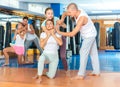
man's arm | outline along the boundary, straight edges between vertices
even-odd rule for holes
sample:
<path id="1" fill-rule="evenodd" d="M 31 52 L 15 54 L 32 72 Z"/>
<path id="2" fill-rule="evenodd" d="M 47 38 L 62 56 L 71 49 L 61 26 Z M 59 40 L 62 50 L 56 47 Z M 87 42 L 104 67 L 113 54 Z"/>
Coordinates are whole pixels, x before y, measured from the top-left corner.
<path id="1" fill-rule="evenodd" d="M 74 31 L 68 32 L 62 32 L 58 30 L 58 28 L 59 26 L 56 27 L 56 31 L 60 34 L 64 36 L 67 36 L 72 37 L 76 35 L 80 30 L 82 26 L 86 24 L 88 20 L 87 17 L 83 16 L 79 18 L 81 19 L 78 20 L 76 27 L 72 30 Z"/>
<path id="2" fill-rule="evenodd" d="M 28 30 L 26 31 L 32 34 L 36 33 L 35 32 L 35 31 L 32 25 L 30 23 L 29 27 L 30 26 L 31 31 Z"/>
<path id="3" fill-rule="evenodd" d="M 69 12 L 64 12 L 62 15 L 61 19 L 57 21 L 58 26 L 59 25 L 62 25 L 64 22 L 65 17 L 70 15 L 67 13 Z"/>
<path id="4" fill-rule="evenodd" d="M 70 15 L 69 14 L 67 11 L 63 13 L 61 19 L 62 22 L 64 22 L 65 17 Z"/>
<path id="5" fill-rule="evenodd" d="M 60 25 L 62 28 L 66 28 L 67 27 L 65 23 L 63 23 Z"/>

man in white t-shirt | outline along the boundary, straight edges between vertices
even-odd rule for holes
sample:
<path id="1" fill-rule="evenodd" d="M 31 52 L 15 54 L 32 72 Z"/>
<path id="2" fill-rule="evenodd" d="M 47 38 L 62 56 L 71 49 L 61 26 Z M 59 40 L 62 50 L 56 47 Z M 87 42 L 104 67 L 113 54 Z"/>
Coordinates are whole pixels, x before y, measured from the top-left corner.
<path id="1" fill-rule="evenodd" d="M 56 30 L 58 33 L 64 36 L 68 36 L 70 37 L 75 36 L 79 31 L 81 34 L 81 36 L 83 40 L 82 45 L 80 49 L 80 67 L 78 73 L 78 75 L 73 78 L 76 79 L 84 79 L 85 75 L 86 67 L 89 53 L 92 61 L 93 71 L 93 72 L 88 75 L 95 76 L 99 76 L 100 74 L 100 69 L 99 64 L 98 53 L 96 44 L 96 40 L 95 38 L 97 34 L 96 30 L 93 23 L 87 14 L 81 9 L 78 10 L 78 8 L 76 4 L 74 3 L 72 3 L 67 6 L 67 11 L 63 13 L 61 20 L 58 21 L 58 24 L 61 24 L 63 23 L 66 16 L 70 16 L 75 18 L 76 22 L 76 27 L 72 30 L 74 31 L 68 32 L 62 32 L 58 30 L 59 26 L 60 25 L 57 25 Z"/>

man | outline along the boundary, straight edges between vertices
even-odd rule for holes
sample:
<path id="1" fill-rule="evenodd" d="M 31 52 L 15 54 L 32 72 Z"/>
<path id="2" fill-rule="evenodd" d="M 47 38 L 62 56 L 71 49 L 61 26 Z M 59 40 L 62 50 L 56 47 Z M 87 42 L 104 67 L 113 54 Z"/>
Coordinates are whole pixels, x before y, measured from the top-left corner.
<path id="1" fill-rule="evenodd" d="M 27 54 L 27 50 L 31 44 L 33 41 L 38 49 L 39 49 L 41 55 L 43 51 L 42 50 L 40 46 L 39 41 L 37 35 L 36 35 L 32 25 L 31 22 L 29 25 L 28 22 L 28 17 L 23 17 L 23 23 L 25 26 L 27 30 L 27 32 L 25 44 L 25 50 L 24 57 L 25 55 L 25 60 L 28 61 Z"/>
<path id="2" fill-rule="evenodd" d="M 60 34 L 64 36 L 68 36 L 71 37 L 75 36 L 78 32 L 80 32 L 83 40 L 82 45 L 80 51 L 80 66 L 77 76 L 74 77 L 74 79 L 84 79 L 85 75 L 86 67 L 89 53 L 92 61 L 93 71 L 93 72 L 88 75 L 97 76 L 101 75 L 100 74 L 99 61 L 98 57 L 98 53 L 96 43 L 95 36 L 96 38 L 97 33 L 95 28 L 94 25 L 91 20 L 88 16 L 82 9 L 78 10 L 78 8 L 76 4 L 74 3 L 72 3 L 67 6 L 67 11 L 63 13 L 61 20 L 60 20 L 56 23 L 59 24 L 56 28 L 56 31 Z M 76 21 L 76 27 L 72 30 L 74 31 L 68 32 L 62 32 L 58 30 L 60 24 L 63 23 L 64 20 L 66 16 L 74 17 Z"/>

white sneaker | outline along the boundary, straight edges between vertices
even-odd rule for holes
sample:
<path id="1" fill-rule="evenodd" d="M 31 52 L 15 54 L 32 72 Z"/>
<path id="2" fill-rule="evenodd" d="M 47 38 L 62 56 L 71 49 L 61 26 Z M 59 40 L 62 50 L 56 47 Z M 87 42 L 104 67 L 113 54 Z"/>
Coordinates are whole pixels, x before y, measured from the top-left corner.
<path id="1" fill-rule="evenodd" d="M 1 59 L 5 58 L 5 56 L 3 55 L 1 55 L 0 58 Z"/>
<path id="2" fill-rule="evenodd" d="M 16 44 L 10 43 L 10 46 L 14 46 Z"/>

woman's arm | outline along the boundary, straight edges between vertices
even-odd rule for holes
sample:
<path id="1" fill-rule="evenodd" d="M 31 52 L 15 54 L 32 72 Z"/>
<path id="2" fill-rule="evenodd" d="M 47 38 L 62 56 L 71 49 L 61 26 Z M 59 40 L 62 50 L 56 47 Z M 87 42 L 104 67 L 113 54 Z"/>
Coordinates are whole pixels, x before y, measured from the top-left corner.
<path id="1" fill-rule="evenodd" d="M 54 29 L 52 32 L 51 30 L 51 34 L 53 37 L 57 42 L 60 47 L 63 43 L 61 38 L 56 36 L 55 33 Z"/>
<path id="2" fill-rule="evenodd" d="M 27 31 L 25 27 L 23 28 L 18 30 L 18 33 L 22 39 L 24 39 Z"/>
<path id="3" fill-rule="evenodd" d="M 40 47 L 44 48 L 44 47 L 46 44 L 50 36 L 50 33 L 49 33 L 46 38 L 42 39 L 44 38 L 40 38 Z"/>

